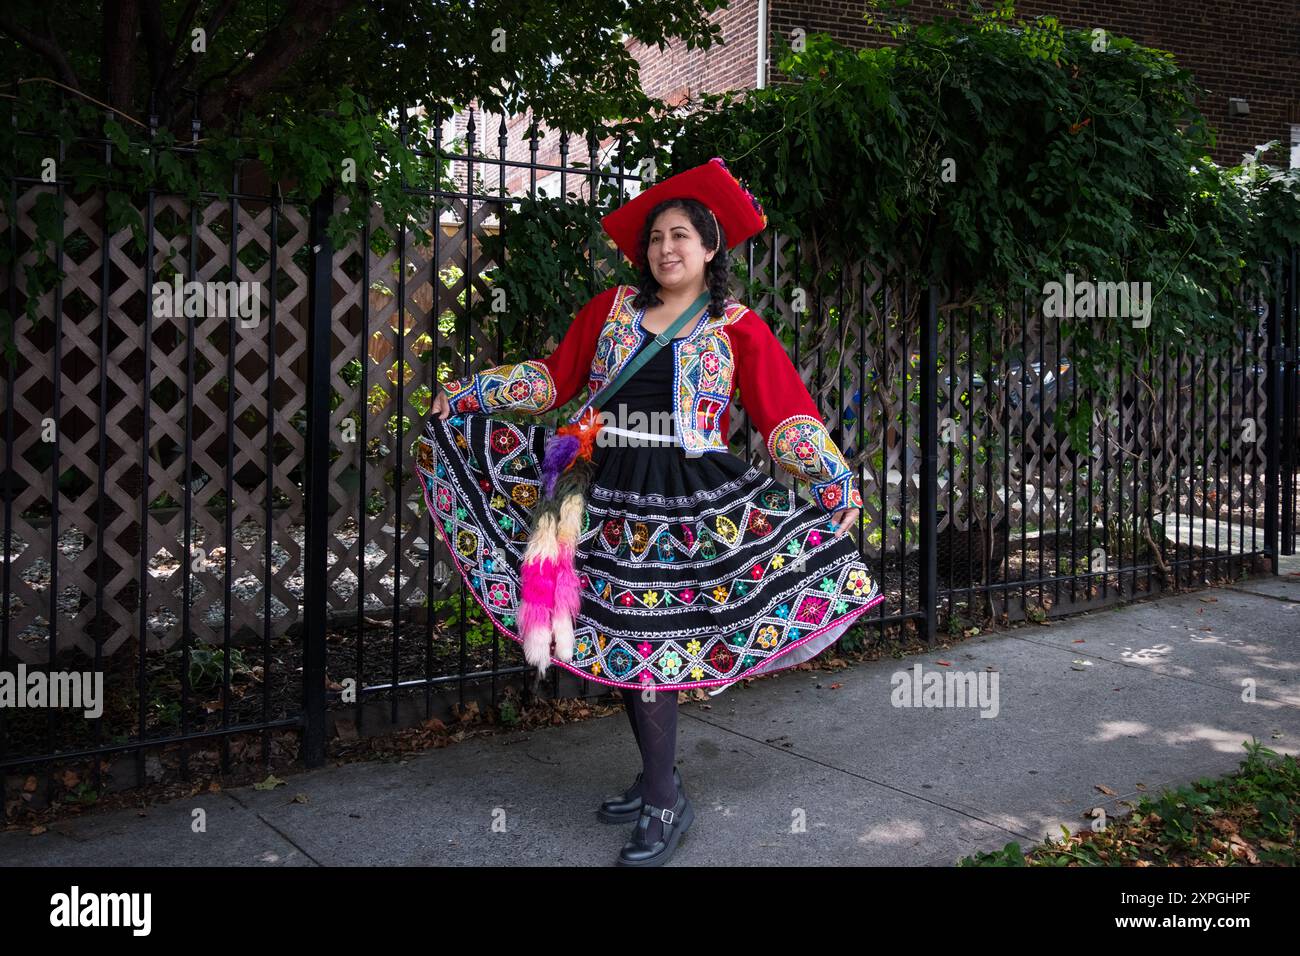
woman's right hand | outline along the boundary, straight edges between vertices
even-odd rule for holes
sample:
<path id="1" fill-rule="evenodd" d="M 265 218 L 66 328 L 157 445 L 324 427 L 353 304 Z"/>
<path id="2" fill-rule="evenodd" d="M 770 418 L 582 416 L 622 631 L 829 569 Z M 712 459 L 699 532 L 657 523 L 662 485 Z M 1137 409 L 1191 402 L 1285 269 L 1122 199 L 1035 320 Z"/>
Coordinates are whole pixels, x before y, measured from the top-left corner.
<path id="1" fill-rule="evenodd" d="M 446 420 L 449 416 L 451 412 L 451 408 L 449 400 L 444 390 L 440 388 L 433 402 L 431 409 L 431 414 L 436 414 L 440 420 Z"/>

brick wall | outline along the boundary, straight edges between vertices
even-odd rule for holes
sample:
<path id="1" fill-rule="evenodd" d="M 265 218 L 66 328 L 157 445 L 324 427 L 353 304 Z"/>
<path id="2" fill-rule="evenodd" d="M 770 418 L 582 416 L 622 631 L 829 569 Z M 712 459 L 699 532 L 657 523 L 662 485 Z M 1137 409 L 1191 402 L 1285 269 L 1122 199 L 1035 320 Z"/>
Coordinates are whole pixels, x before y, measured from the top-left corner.
<path id="1" fill-rule="evenodd" d="M 1025 18 L 1051 13 L 1068 27 L 1088 29 L 1099 27 L 1173 53 L 1206 91 L 1198 103 L 1218 135 L 1214 158 L 1225 165 L 1238 162 L 1242 153 L 1273 137 L 1282 141 L 1283 152 L 1272 154 L 1273 163 L 1287 165 L 1293 124 L 1300 125 L 1300 0 L 1019 0 L 1016 12 Z M 688 50 L 679 40 L 662 49 L 633 41 L 628 49 L 640 64 L 642 84 L 647 93 L 675 104 L 705 92 L 754 88 L 756 75 L 758 0 L 735 0 L 710 16 L 721 28 L 723 42 L 707 50 Z M 808 33 L 825 32 L 849 46 L 891 42 L 864 26 L 862 0 L 770 0 L 768 7 L 769 37 L 801 27 Z M 528 160 L 527 117 L 513 117 L 508 123 L 508 159 Z M 497 116 L 476 118 L 478 150 L 497 156 Z M 559 164 L 559 134 L 543 130 L 539 143 L 538 161 Z M 944 12 L 942 0 L 912 0 L 912 19 L 922 19 Z M 586 139 L 570 138 L 568 162 L 589 160 Z M 1227 116 L 1228 97 L 1247 98 L 1251 112 L 1242 118 Z M 526 192 L 529 175 L 524 171 L 507 175 L 509 192 Z M 569 175 L 566 189 L 587 195 L 586 179 Z M 769 85 L 783 79 L 772 67 L 772 39 L 768 39 Z M 495 187 L 497 172 L 483 170 Z"/>
<path id="2" fill-rule="evenodd" d="M 756 65 L 757 5 L 751 0 L 735 0 L 728 8 L 715 11 L 710 18 L 721 27 L 722 41 L 705 50 L 688 50 L 682 42 L 672 42 L 663 49 L 633 41 L 628 49 L 639 62 L 642 87 L 649 95 L 658 97 L 675 106 L 702 93 L 754 88 Z M 529 119 L 515 116 L 508 123 L 507 159 L 527 161 L 530 154 L 527 133 Z M 542 128 L 539 135 L 538 162 L 559 165 L 559 134 Z M 588 162 L 588 146 L 585 137 L 570 136 L 568 162 Z M 508 175 L 507 181 L 512 192 L 527 192 L 529 173 L 525 170 Z M 586 178 L 570 174 L 565 188 L 584 197 L 588 195 Z M 492 117 L 489 155 L 497 156 L 496 125 L 498 118 Z M 477 137 L 482 144 L 482 126 Z M 559 174 L 552 174 L 554 186 Z"/>
<path id="3" fill-rule="evenodd" d="M 730 90 L 749 89 L 755 87 L 756 69 L 758 8 L 756 0 L 733 0 L 729 7 L 712 12 L 710 19 L 719 25 L 724 42 L 705 50 L 687 50 L 681 42 L 675 41 L 661 52 L 658 47 L 633 42 L 628 49 L 639 62 L 643 90 L 676 105 L 688 94 L 696 96 L 701 92 L 715 93 Z"/>
<path id="4" fill-rule="evenodd" d="M 1294 0 L 1059 0 L 1019 0 L 1015 9 L 1024 18 L 1051 13 L 1066 27 L 1092 29 L 1097 27 L 1131 38 L 1144 45 L 1172 52 L 1181 66 L 1191 71 L 1205 92 L 1198 103 L 1219 140 L 1212 154 L 1219 163 L 1234 164 L 1257 144 L 1274 138 L 1281 141 L 1284 152 L 1271 154 L 1272 163 L 1286 165 L 1292 137 L 1291 125 L 1300 123 L 1300 2 Z M 787 36 L 797 26 L 809 33 L 826 32 L 850 46 L 890 42 L 862 24 L 863 3 L 846 0 L 770 0 L 769 25 Z M 915 22 L 943 12 L 941 0 L 913 0 L 911 17 Z M 1246 116 L 1227 116 L 1228 97 L 1246 98 L 1251 112 Z M 747 7 L 755 7 L 758 0 L 742 0 Z M 774 70 L 769 73 L 774 83 L 781 78 Z"/>

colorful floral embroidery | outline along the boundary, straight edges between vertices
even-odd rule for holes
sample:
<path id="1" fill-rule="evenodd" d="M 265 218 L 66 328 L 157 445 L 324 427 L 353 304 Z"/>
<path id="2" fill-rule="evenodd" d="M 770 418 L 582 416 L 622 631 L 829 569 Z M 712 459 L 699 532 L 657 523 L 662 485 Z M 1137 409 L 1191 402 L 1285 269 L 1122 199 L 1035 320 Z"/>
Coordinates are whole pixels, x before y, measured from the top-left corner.
<path id="1" fill-rule="evenodd" d="M 803 598 L 796 612 L 795 619 L 800 624 L 816 625 L 820 624 L 829 609 L 829 599 L 808 595 Z"/>
<path id="2" fill-rule="evenodd" d="M 738 303 L 727 307 L 722 316 L 706 320 L 702 328 L 681 343 L 675 343 L 674 386 L 678 431 L 687 453 L 727 447 L 721 430 L 723 415 L 731 400 L 735 365 L 730 340 L 723 330 L 726 323 L 737 320 L 746 309 Z"/>
<path id="3" fill-rule="evenodd" d="M 622 648 L 615 648 L 606 658 L 607 666 L 611 674 L 620 679 L 627 674 L 635 664 L 632 655 Z"/>
<path id="4" fill-rule="evenodd" d="M 715 527 L 719 535 L 726 544 L 730 545 L 734 545 L 739 535 L 739 531 L 737 525 L 727 517 L 719 515 L 715 521 Z"/>
<path id="5" fill-rule="evenodd" d="M 521 442 L 520 436 L 514 429 L 506 427 L 499 427 L 493 431 L 491 441 L 494 450 L 503 455 L 508 454 L 516 449 Z"/>
<path id="6" fill-rule="evenodd" d="M 443 383 L 454 411 L 462 412 L 517 410 L 523 412 L 541 412 L 553 407 L 556 397 L 556 387 L 550 372 L 545 364 L 536 360 L 528 360 L 520 363 L 495 366 L 463 379 Z"/>
<path id="7" fill-rule="evenodd" d="M 871 589 L 872 583 L 866 572 L 860 569 L 855 569 L 850 572 L 846 586 L 850 593 L 856 597 L 860 597 Z"/>
<path id="8" fill-rule="evenodd" d="M 675 675 L 680 669 L 682 665 L 682 661 L 679 655 L 674 651 L 668 651 L 660 659 L 659 664 L 661 672 L 667 676 Z"/>
<path id="9" fill-rule="evenodd" d="M 538 489 L 534 486 L 529 484 L 520 483 L 515 485 L 511 489 L 511 499 L 517 504 L 525 508 L 532 508 L 537 502 L 539 495 Z"/>
<path id="10" fill-rule="evenodd" d="M 646 524 L 637 522 L 633 529 L 633 533 L 630 545 L 632 552 L 637 555 L 643 554 L 649 548 L 649 531 Z"/>
<path id="11" fill-rule="evenodd" d="M 797 477 L 810 482 L 815 499 L 826 511 L 835 511 L 848 504 L 861 508 L 862 499 L 854 480 L 853 472 L 821 422 L 809 415 L 796 415 L 781 421 L 768 435 L 768 449 L 773 459 L 783 468 Z"/>

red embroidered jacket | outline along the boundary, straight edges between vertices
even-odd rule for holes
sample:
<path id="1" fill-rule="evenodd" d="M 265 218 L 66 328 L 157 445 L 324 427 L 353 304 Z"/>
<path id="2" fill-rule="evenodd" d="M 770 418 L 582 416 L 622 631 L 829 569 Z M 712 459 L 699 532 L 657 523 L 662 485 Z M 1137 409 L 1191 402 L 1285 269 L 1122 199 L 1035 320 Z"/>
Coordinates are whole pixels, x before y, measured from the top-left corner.
<path id="1" fill-rule="evenodd" d="M 677 433 L 686 452 L 726 451 L 730 404 L 737 384 L 752 422 L 763 435 L 771 458 L 796 477 L 810 482 L 817 501 L 829 512 L 863 504 L 851 469 L 830 437 L 814 403 L 783 346 L 760 316 L 736 300 L 728 300 L 722 316 L 705 318 L 688 337 L 674 340 L 674 416 Z M 600 390 L 616 376 L 649 335 L 640 325 L 641 314 L 630 303 L 639 290 L 631 285 L 616 285 L 598 294 L 582 307 L 559 346 L 545 359 L 498 366 L 443 384 L 453 410 L 459 413 L 508 410 L 538 413 L 566 404 L 586 385 L 589 399 L 571 420 L 593 405 L 599 409 Z"/>

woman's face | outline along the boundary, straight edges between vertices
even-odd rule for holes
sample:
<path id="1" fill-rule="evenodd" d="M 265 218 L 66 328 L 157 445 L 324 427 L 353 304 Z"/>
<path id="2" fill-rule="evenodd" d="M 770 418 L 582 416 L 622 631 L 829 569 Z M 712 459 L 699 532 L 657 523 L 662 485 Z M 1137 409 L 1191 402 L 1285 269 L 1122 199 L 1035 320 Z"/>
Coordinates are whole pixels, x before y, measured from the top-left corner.
<path id="1" fill-rule="evenodd" d="M 705 249 L 700 235 L 693 226 L 685 211 L 679 208 L 670 208 L 659 215 L 652 225 L 646 254 L 653 275 L 660 286 L 666 290 L 683 294 L 694 294 L 707 285 L 704 279 L 705 267 L 715 254 L 712 249 Z"/>

